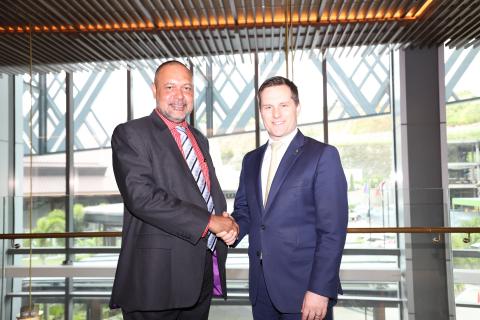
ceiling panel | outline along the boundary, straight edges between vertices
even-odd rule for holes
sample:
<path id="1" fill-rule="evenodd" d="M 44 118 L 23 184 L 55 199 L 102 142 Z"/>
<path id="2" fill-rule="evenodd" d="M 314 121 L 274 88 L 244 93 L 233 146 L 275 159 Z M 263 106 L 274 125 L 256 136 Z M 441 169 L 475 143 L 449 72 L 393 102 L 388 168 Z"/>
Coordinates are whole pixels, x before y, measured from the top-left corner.
<path id="1" fill-rule="evenodd" d="M 396 48 L 446 46 L 461 48 L 480 46 L 480 0 L 320 0 L 208 0 L 204 1 L 194 0 L 75 0 L 5 0 L 0 2 L 0 73 L 23 73 L 29 70 L 30 44 L 34 71 L 53 71 L 79 68 L 84 69 L 113 68 L 127 65 L 134 68 L 139 60 L 146 59 L 227 55 L 267 51 L 302 49 L 306 50 L 334 48 L 340 54 L 349 54 L 366 50 L 351 50 L 356 46 L 394 45 Z"/>

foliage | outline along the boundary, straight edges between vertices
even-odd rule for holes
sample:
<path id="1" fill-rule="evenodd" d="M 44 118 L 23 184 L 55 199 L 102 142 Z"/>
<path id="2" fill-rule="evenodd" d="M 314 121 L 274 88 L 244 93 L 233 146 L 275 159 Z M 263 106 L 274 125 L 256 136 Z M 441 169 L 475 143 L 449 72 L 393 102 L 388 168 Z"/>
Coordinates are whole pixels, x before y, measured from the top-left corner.
<path id="1" fill-rule="evenodd" d="M 84 206 L 81 204 L 77 204 L 79 203 L 75 204 L 73 209 L 74 223 L 74 230 L 79 231 L 83 231 L 84 227 Z"/>
<path id="2" fill-rule="evenodd" d="M 455 283 L 454 286 L 454 291 L 456 297 L 457 295 L 465 290 L 465 284 L 461 283 Z"/>
<path id="3" fill-rule="evenodd" d="M 60 304 L 49 304 L 48 307 L 48 320 L 63 320 L 64 318 L 64 306 Z"/>
<path id="4" fill-rule="evenodd" d="M 58 209 L 54 209 L 45 216 L 38 219 L 36 226 L 33 230 L 34 233 L 58 233 L 65 232 L 65 211 Z M 64 246 L 64 239 L 48 238 L 44 238 L 42 239 L 34 239 L 34 246 L 44 247 L 51 246 Z"/>
<path id="5" fill-rule="evenodd" d="M 375 143 L 367 144 L 369 143 L 362 144 L 340 145 L 338 147 L 342 160 L 343 168 L 357 168 L 362 170 L 363 178 L 362 184 L 369 181 L 371 187 L 378 185 L 378 183 L 391 175 L 392 165 L 393 161 L 392 156 L 392 146 L 388 144 Z"/>
<path id="6" fill-rule="evenodd" d="M 355 189 L 355 180 L 353 174 L 350 174 L 349 179 L 349 190 L 347 191 L 354 191 Z"/>
<path id="7" fill-rule="evenodd" d="M 112 310 L 107 306 L 106 306 L 102 308 L 102 319 L 115 320 L 122 320 L 123 318 L 120 309 L 116 309 Z"/>
<path id="8" fill-rule="evenodd" d="M 51 211 L 46 215 L 42 217 L 37 220 L 35 228 L 33 229 L 33 233 L 62 233 L 66 231 L 65 211 L 60 209 L 55 209 Z M 83 231 L 84 206 L 80 204 L 75 204 L 73 209 L 74 223 L 74 227 L 76 231 Z M 48 239 L 37 239 L 33 240 L 33 245 L 36 247 L 41 247 L 64 246 L 65 242 L 65 239 L 49 238 Z"/>
<path id="9" fill-rule="evenodd" d="M 480 140 L 480 124 L 476 122 L 476 124 L 457 126 L 456 127 L 448 126 L 447 131 L 447 138 L 449 142 L 460 142 Z"/>
<path id="10" fill-rule="evenodd" d="M 480 100 L 476 101 L 468 102 L 464 103 L 452 104 L 447 105 L 446 111 L 447 121 L 448 126 L 455 126 L 472 124 L 480 122 Z"/>
<path id="11" fill-rule="evenodd" d="M 349 133 L 356 135 L 376 133 L 386 132 L 390 132 L 392 129 L 392 123 L 390 115 L 386 116 L 382 115 L 380 116 L 375 116 L 367 117 L 359 119 L 356 119 L 352 121 L 348 121 L 348 129 Z M 346 123 L 342 123 L 342 127 L 344 127 Z"/>
<path id="12" fill-rule="evenodd" d="M 75 303 L 74 305 L 73 316 L 73 320 L 86 320 L 87 318 L 87 307 L 85 303 Z"/>
<path id="13" fill-rule="evenodd" d="M 234 155 L 234 151 L 231 149 L 222 149 L 221 154 L 222 161 L 223 163 L 227 163 L 232 159 Z"/>
<path id="14" fill-rule="evenodd" d="M 480 234 L 476 233 L 472 233 L 470 236 L 470 242 L 466 244 L 463 240 L 466 235 L 464 234 L 452 234 L 452 249 L 470 249 L 472 244 L 480 243 Z M 476 258 L 455 258 L 454 261 L 455 268 L 468 269 L 480 269 L 480 259 Z M 480 226 L 480 217 L 475 217 L 467 221 L 463 222 L 461 226 L 464 227 L 476 227 Z"/>

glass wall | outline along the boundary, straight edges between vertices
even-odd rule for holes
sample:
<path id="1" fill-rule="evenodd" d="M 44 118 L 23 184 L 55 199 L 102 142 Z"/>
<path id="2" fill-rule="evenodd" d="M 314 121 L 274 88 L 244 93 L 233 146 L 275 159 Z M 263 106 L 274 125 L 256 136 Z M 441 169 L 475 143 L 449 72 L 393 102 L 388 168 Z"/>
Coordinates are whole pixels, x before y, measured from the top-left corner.
<path id="1" fill-rule="evenodd" d="M 352 224 L 373 226 L 394 225 L 393 197 L 389 198 L 387 181 L 391 174 L 391 153 L 392 133 L 388 100 L 388 56 L 375 56 L 373 60 L 346 58 L 341 60 L 331 55 L 323 56 L 318 50 L 306 55 L 298 51 L 290 54 L 291 77 L 298 86 L 302 109 L 299 118 L 299 127 L 305 134 L 322 141 L 327 138 L 340 150 L 349 182 L 350 218 Z M 65 79 L 61 90 L 63 107 L 57 114 L 64 116 L 63 122 L 57 122 L 51 129 L 63 135 L 63 144 L 57 142 L 55 151 L 48 149 L 45 153 L 49 156 L 56 155 L 63 160 L 62 189 L 58 192 L 58 209 L 48 200 L 49 210 L 44 212 L 46 222 L 36 221 L 35 225 L 55 225 L 58 231 L 105 231 L 120 230 L 122 221 L 122 204 L 115 183 L 111 166 L 110 137 L 116 125 L 127 120 L 148 115 L 155 106 L 150 88 L 156 66 L 160 61 L 147 64 L 144 69 L 73 73 L 73 181 L 70 195 L 65 196 L 66 159 L 65 150 Z M 283 51 L 233 56 L 196 59 L 194 64 L 195 100 L 193 124 L 209 138 L 211 154 L 231 212 L 237 186 L 243 155 L 257 146 L 268 140 L 260 118 L 256 113 L 255 77 L 259 85 L 270 76 L 286 74 L 286 63 Z M 93 276 L 82 278 L 34 278 L 35 290 L 47 292 L 61 292 L 71 304 L 64 305 L 51 298 L 42 301 L 44 314 L 73 313 L 74 318 L 90 314 L 105 318 L 116 316 L 106 309 L 112 277 L 102 279 Z M 115 268 L 120 239 L 79 239 L 69 242 L 62 240 L 49 240 L 41 246 L 62 249 L 56 252 L 42 251 L 36 259 L 49 261 L 48 265 L 59 266 L 66 262 L 81 267 Z M 377 298 L 382 295 L 398 299 L 398 283 L 384 282 L 381 277 L 375 283 L 359 282 L 345 282 L 346 295 L 336 312 L 343 317 L 347 315 L 391 312 L 368 303 L 362 305 L 357 302 L 359 296 Z M 251 319 L 246 296 L 248 289 L 248 258 L 244 250 L 248 245 L 248 238 L 236 250 L 232 250 L 227 262 L 230 277 L 228 285 L 233 298 L 246 306 L 235 310 L 242 319 Z M 396 240 L 385 236 L 381 238 L 363 236 L 349 241 L 351 248 L 367 248 L 371 246 L 396 249 Z M 347 268 L 358 267 L 358 263 L 380 263 L 395 267 L 397 257 L 377 259 L 363 254 L 344 257 L 344 264 Z M 20 306 L 20 293 L 28 287 L 25 279 L 18 277 L 14 281 L 19 284 L 11 291 L 12 313 Z M 360 99 L 345 100 L 338 97 L 353 96 L 347 89 L 353 78 L 358 91 L 365 95 Z M 70 214 L 71 226 L 65 226 L 65 205 L 70 199 L 74 203 Z M 105 297 L 88 301 L 84 297 L 87 287 Z M 328 110 L 330 137 L 324 137 L 324 110 Z M 15 252 L 15 265 L 27 260 L 27 253 Z M 215 306 L 212 310 L 212 319 L 220 317 L 225 307 Z M 372 146 L 366 154 L 362 146 L 367 140 Z M 328 87 L 328 104 L 325 103 L 323 88 Z M 380 121 L 384 124 L 371 129 L 372 121 Z M 367 164 L 375 160 L 379 165 L 377 169 Z M 32 155 L 35 160 L 40 157 L 34 147 Z M 51 96 L 60 89 L 45 90 Z M 326 64 L 328 81 L 322 71 Z M 391 307 L 398 312 L 398 304 Z M 34 191 L 35 195 L 41 193 L 39 189 Z M 24 167 L 29 168 L 29 163 L 25 162 Z M 128 102 L 128 91 L 132 98 Z M 25 105 L 29 93 L 23 100 Z"/>
<path id="2" fill-rule="evenodd" d="M 65 198 L 66 186 L 65 129 L 65 114 L 66 110 L 65 87 L 65 73 L 57 74 L 35 74 L 31 80 L 29 75 L 15 77 L 15 83 L 17 99 L 22 108 L 16 110 L 16 123 L 21 125 L 17 129 L 23 138 L 23 161 L 19 164 L 22 169 L 16 171 L 22 175 L 16 179 L 17 204 L 14 225 L 15 232 L 65 232 Z M 64 239 L 35 239 L 32 243 L 32 247 L 64 247 Z M 33 264 L 56 263 L 50 259 L 46 259 L 45 255 L 39 254 L 32 262 Z M 18 241 L 22 247 L 29 247 L 30 240 Z M 26 260 L 22 259 L 18 262 L 25 264 Z M 61 260 L 61 256 L 56 257 Z"/>
<path id="3" fill-rule="evenodd" d="M 237 189 L 243 155 L 247 152 L 255 148 L 255 112 L 254 91 L 255 68 L 252 55 L 232 56 L 233 61 L 228 62 L 224 56 L 217 59 L 205 59 L 204 62 L 194 68 L 196 105 L 195 112 L 195 126 L 205 135 L 209 137 L 210 153 L 216 168 L 216 172 L 222 187 L 227 196 L 228 211 L 233 210 L 233 195 Z M 227 61 L 221 66 L 217 61 Z"/>
<path id="4" fill-rule="evenodd" d="M 161 61 L 153 60 L 146 63 L 144 69 L 73 73 L 73 138 L 73 154 L 66 154 L 66 73 L 35 75 L 32 81 L 32 103 L 28 76 L 16 76 L 16 100 L 21 101 L 17 116 L 23 124 L 24 155 L 20 165 L 25 179 L 18 179 L 15 213 L 11 232 L 117 231 L 121 229 L 123 209 L 112 171 L 110 139 L 116 125 L 130 119 L 149 115 L 156 104 L 150 89 L 156 67 Z M 393 121 L 390 90 L 392 73 L 389 53 L 380 54 L 373 50 L 366 56 L 340 56 L 331 51 L 294 52 L 290 54 L 291 77 L 298 86 L 302 109 L 298 125 L 304 134 L 336 146 L 340 152 L 348 183 L 349 213 L 349 227 L 394 227 L 398 225 L 395 198 Z M 191 122 L 209 138 L 210 150 L 219 179 L 232 211 L 243 155 L 267 141 L 267 136 L 256 110 L 255 86 L 273 75 L 286 75 L 286 61 L 284 52 L 260 52 L 228 57 L 200 57 L 192 61 L 195 86 L 195 107 Z M 46 265 L 54 268 L 70 262 L 74 267 L 91 267 L 91 273 L 80 277 L 69 275 L 54 278 L 45 275 L 34 277 L 32 286 L 46 319 L 57 319 L 71 313 L 74 319 L 117 319 L 121 316 L 107 308 L 120 243 L 120 239 L 78 239 L 71 241 L 55 239 L 34 240 L 33 266 Z M 450 194 L 452 226 L 479 226 L 479 210 L 477 186 L 480 178 L 478 165 L 480 157 L 476 111 L 480 105 L 480 91 L 473 77 L 480 66 L 479 50 L 447 51 L 445 55 Z M 345 292 L 335 310 L 336 319 L 402 319 L 402 311 L 399 239 L 393 234 L 349 234 L 342 264 L 342 278 Z M 478 269 L 480 241 L 473 234 L 469 243 L 465 243 L 462 236 L 454 236 L 457 319 L 470 319 L 475 296 L 479 292 L 478 279 L 470 280 L 466 271 Z M 233 308 L 237 319 L 251 319 L 248 298 L 248 260 L 245 249 L 248 245 L 248 239 L 237 249 L 231 251 L 227 263 L 230 293 L 228 304 L 215 299 L 210 319 L 225 319 L 226 312 Z M 11 320 L 24 302 L 28 284 L 26 276 L 8 274 L 7 302 Z M 15 266 L 28 266 L 28 241 L 21 241 L 20 248 L 8 248 L 8 264 Z M 69 190 L 66 182 L 68 173 L 73 177 Z M 30 115 L 34 123 L 30 135 Z M 29 226 L 30 211 L 34 222 Z"/>
<path id="5" fill-rule="evenodd" d="M 457 227 L 480 227 L 480 196 L 479 192 L 480 182 L 480 87 L 478 83 L 478 70 L 480 70 L 480 48 L 471 48 L 464 50 L 445 50 L 445 87 L 448 157 L 448 174 L 450 201 L 450 225 Z M 480 317 L 480 234 L 473 234 L 469 236 L 455 233 L 452 237 L 452 243 L 454 258 L 455 298 L 457 306 L 457 319 L 472 319 Z"/>
<path id="6" fill-rule="evenodd" d="M 360 56 L 340 58 L 336 58 L 328 54 L 327 59 L 327 88 L 329 132 L 329 142 L 338 148 L 341 156 L 349 187 L 348 193 L 350 217 L 349 227 L 397 227 L 396 217 L 393 172 L 394 174 L 392 122 L 390 99 L 390 72 L 389 55 L 379 55 L 373 52 L 368 56 L 364 57 Z M 395 235 L 389 234 L 348 234 L 347 248 L 397 248 L 397 240 Z"/>
<path id="7" fill-rule="evenodd" d="M 73 72 L 73 168 L 73 188 L 70 192 L 73 196 L 73 220 L 72 231 L 78 232 L 85 231 L 120 231 L 122 226 L 123 208 L 114 177 L 112 166 L 112 158 L 110 144 L 111 136 L 116 125 L 127 121 L 127 73 L 126 70 L 89 72 Z M 105 238 L 93 239 L 76 238 L 73 243 L 77 247 L 119 246 L 118 240 Z M 96 257 L 92 254 L 77 254 L 70 258 L 73 262 L 79 262 L 96 261 Z M 112 256 L 111 265 L 116 264 L 116 257 Z"/>
<path id="8" fill-rule="evenodd" d="M 154 79 L 155 67 L 149 67 L 151 68 L 137 69 L 131 70 L 131 86 L 133 117 L 135 119 L 150 115 L 155 106 L 155 101 L 151 86 L 152 86 Z"/>

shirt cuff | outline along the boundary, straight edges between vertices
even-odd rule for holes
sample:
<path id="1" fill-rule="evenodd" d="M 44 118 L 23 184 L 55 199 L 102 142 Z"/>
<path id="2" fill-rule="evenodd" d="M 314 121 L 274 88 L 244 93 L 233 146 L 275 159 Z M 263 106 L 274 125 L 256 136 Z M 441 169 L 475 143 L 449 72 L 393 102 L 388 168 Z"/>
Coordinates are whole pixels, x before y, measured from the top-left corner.
<path id="1" fill-rule="evenodd" d="M 210 220 L 211 222 L 212 214 L 209 218 L 208 223 L 204 231 L 201 236 L 203 239 L 206 236 L 209 230 Z"/>

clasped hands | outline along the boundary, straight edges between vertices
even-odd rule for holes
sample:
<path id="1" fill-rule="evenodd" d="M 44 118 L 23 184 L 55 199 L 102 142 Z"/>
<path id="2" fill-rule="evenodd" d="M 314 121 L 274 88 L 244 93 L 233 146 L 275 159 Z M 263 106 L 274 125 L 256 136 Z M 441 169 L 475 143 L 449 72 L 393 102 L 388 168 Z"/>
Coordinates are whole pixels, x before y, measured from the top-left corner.
<path id="1" fill-rule="evenodd" d="M 234 243 L 238 237 L 239 229 L 238 225 L 228 212 L 223 212 L 222 216 L 218 215 L 212 215 L 209 225 L 209 230 L 224 241 L 228 246 Z"/>

